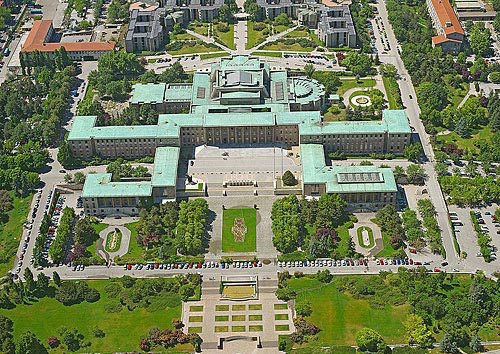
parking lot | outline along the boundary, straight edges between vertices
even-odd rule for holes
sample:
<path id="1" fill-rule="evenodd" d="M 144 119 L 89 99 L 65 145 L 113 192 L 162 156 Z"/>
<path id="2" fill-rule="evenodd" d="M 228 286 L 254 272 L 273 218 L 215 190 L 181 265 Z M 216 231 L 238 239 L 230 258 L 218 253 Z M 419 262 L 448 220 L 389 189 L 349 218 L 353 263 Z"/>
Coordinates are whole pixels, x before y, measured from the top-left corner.
<path id="1" fill-rule="evenodd" d="M 484 268 L 485 262 L 481 254 L 476 232 L 473 225 L 470 213 L 471 209 L 479 214 L 477 214 L 480 225 L 484 227 L 481 229 L 491 237 L 491 244 L 493 247 L 493 255 L 496 259 L 496 251 L 500 246 L 500 225 L 498 222 L 494 222 L 493 216 L 497 206 L 495 205 L 484 208 L 461 208 L 454 205 L 449 205 L 450 214 L 450 218 L 453 223 L 456 236 L 462 252 L 467 252 L 467 262 L 478 269 Z"/>

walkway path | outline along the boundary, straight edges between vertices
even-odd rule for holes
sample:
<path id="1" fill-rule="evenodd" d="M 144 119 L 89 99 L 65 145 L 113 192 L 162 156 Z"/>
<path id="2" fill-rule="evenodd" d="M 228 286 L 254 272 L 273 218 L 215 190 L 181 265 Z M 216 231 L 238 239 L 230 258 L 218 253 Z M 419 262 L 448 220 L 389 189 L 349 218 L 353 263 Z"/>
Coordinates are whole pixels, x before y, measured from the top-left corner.
<path id="1" fill-rule="evenodd" d="M 253 51 L 257 50 L 262 47 L 271 42 L 273 42 L 283 37 L 294 30 L 298 28 L 300 26 L 295 26 L 277 34 L 273 35 L 269 37 L 263 42 L 254 47 L 249 49 L 249 51 Z"/>
<path id="2" fill-rule="evenodd" d="M 107 261 L 113 260 L 117 256 L 121 256 L 125 255 L 128 251 L 130 240 L 131 233 L 129 229 L 123 226 L 110 225 L 99 233 L 99 239 L 96 246 L 97 252 L 101 257 Z M 116 252 L 106 252 L 105 249 L 106 239 L 107 235 L 115 230 L 116 228 L 121 232 L 122 236 L 120 247 Z"/>
<path id="3" fill-rule="evenodd" d="M 381 91 L 384 95 L 384 100 L 388 101 L 387 93 L 386 93 L 385 89 L 381 75 L 377 75 L 373 77 L 367 77 L 370 79 L 374 79 L 375 81 L 375 85 L 371 87 L 355 87 L 347 90 L 343 95 L 343 101 L 346 107 L 350 105 L 349 99 L 352 94 L 353 93 L 357 91 L 368 91 L 372 89 L 377 89 Z"/>
<path id="4" fill-rule="evenodd" d="M 237 21 L 234 28 L 234 41 L 236 48 L 236 53 L 240 54 L 244 54 L 246 49 L 245 49 L 247 41 L 247 21 Z"/>
<path id="5" fill-rule="evenodd" d="M 469 85 L 469 89 L 467 93 L 463 99 L 462 100 L 457 107 L 459 109 L 462 107 L 471 95 L 477 93 L 475 89 L 475 87 L 473 83 L 470 83 Z"/>
<path id="6" fill-rule="evenodd" d="M 203 41 L 203 42 L 212 44 L 222 49 L 223 50 L 232 54 L 234 53 L 234 51 L 227 47 L 217 42 L 213 39 L 195 32 L 191 30 L 187 29 L 186 32 L 191 35 Z"/>

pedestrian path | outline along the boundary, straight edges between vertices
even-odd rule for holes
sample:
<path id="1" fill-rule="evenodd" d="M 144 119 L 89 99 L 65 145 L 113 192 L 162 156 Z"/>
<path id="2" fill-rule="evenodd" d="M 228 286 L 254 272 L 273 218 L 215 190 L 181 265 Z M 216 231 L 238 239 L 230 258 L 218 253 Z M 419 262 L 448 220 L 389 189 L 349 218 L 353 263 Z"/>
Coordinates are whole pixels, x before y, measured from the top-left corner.
<path id="1" fill-rule="evenodd" d="M 234 53 L 234 50 L 231 49 L 217 42 L 213 39 L 195 32 L 191 30 L 187 29 L 186 32 L 191 35 L 203 41 L 203 42 L 212 44 L 222 49 L 223 50 L 232 54 Z"/>

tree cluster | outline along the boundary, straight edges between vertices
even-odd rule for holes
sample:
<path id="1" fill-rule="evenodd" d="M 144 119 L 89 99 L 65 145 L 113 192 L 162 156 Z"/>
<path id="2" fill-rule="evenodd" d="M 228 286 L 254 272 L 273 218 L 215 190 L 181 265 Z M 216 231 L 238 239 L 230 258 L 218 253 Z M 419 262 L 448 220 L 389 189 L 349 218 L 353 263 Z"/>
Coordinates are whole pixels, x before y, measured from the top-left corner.
<path id="1" fill-rule="evenodd" d="M 168 202 L 163 204 L 154 206 L 149 210 L 143 209 L 140 214 L 140 219 L 137 228 L 138 235 L 137 237 L 137 241 L 141 246 L 149 248 L 153 246 L 165 245 L 165 249 L 170 247 L 175 241 L 175 229 L 178 219 L 178 206 L 176 202 Z"/>
<path id="2" fill-rule="evenodd" d="M 402 219 L 406 238 L 410 245 L 416 249 L 421 250 L 425 245 L 424 234 L 420 220 L 417 218 L 417 214 L 413 209 L 406 208 L 402 214 Z"/>
<path id="3" fill-rule="evenodd" d="M 176 225 L 176 239 L 177 249 L 181 254 L 188 255 L 196 255 L 201 253 L 204 251 L 205 245 L 204 241 L 208 214 L 209 210 L 207 201 L 204 199 L 193 199 L 195 200 L 183 201 L 179 204 L 178 219 Z"/>
<path id="4" fill-rule="evenodd" d="M 420 199 L 417 203 L 418 210 L 423 220 L 423 225 L 425 229 L 425 237 L 429 242 L 431 251 L 445 256 L 445 251 L 443 245 L 442 246 L 441 230 L 439 227 L 436 217 L 437 214 L 435 208 L 430 199 Z"/>
<path id="5" fill-rule="evenodd" d="M 89 79 L 89 84 L 98 92 L 100 96 L 104 96 L 108 95 L 117 100 L 121 100 L 125 99 L 131 89 L 131 81 L 137 79 L 140 75 L 144 73 L 144 68 L 137 58 L 135 54 L 122 51 L 113 51 L 100 56 L 98 63 L 98 70 L 90 72 Z"/>
<path id="6" fill-rule="evenodd" d="M 56 300 L 67 306 L 82 303 L 83 301 L 90 302 L 97 302 L 100 298 L 100 293 L 95 289 L 90 287 L 86 282 L 65 281 L 56 289 L 55 298 Z"/>
<path id="7" fill-rule="evenodd" d="M 399 215 L 395 209 L 393 205 L 388 205 L 378 211 L 377 210 L 375 221 L 380 228 L 382 232 L 387 232 L 390 236 L 390 242 L 393 248 L 397 249 L 403 246 L 403 242 L 405 239 L 405 233 L 402 225 L 402 221 Z"/>
<path id="8" fill-rule="evenodd" d="M 119 181 L 123 178 L 132 177 L 140 178 L 138 177 L 144 177 L 148 174 L 148 170 L 146 167 L 142 166 L 133 167 L 130 162 L 126 162 L 123 158 L 119 158 L 107 165 L 106 170 L 107 173 L 112 173 L 112 181 Z"/>
<path id="9" fill-rule="evenodd" d="M 69 253 L 66 260 L 74 264 L 82 264 L 86 265 L 93 264 L 99 264 L 103 262 L 103 258 L 96 256 L 94 257 L 86 248 L 92 244 L 100 237 L 93 226 L 95 220 L 91 217 L 86 217 L 78 220 L 75 224 L 73 232 L 73 247 Z"/>
<path id="10" fill-rule="evenodd" d="M 65 260 L 66 251 L 69 245 L 69 242 L 71 238 L 71 233 L 75 217 L 74 209 L 67 207 L 65 207 L 58 227 L 56 233 L 56 235 L 49 249 L 49 254 L 53 261 L 57 263 L 61 262 Z"/>
<path id="11" fill-rule="evenodd" d="M 108 8 L 107 15 L 107 22 L 111 23 L 118 22 L 126 21 L 128 19 L 129 13 L 129 5 L 128 1 L 124 0 L 112 0 L 111 3 Z"/>
<path id="12" fill-rule="evenodd" d="M 140 345 L 141 350 L 145 351 L 149 351 L 153 348 L 160 345 L 166 348 L 170 348 L 180 344 L 191 343 L 198 351 L 202 341 L 201 337 L 195 333 L 184 333 L 182 330 L 178 329 L 173 330 L 169 329 L 161 330 L 157 328 L 152 328 L 149 333 L 147 337 L 141 340 Z"/>
<path id="13" fill-rule="evenodd" d="M 500 198 L 500 187 L 496 179 L 490 176 L 486 177 L 477 176 L 472 178 L 464 178 L 456 175 L 454 176 L 445 176 L 439 177 L 439 181 L 444 193 L 449 197 L 449 201 L 451 204 L 473 206 L 486 202 L 487 203 L 498 201 Z"/>
<path id="14" fill-rule="evenodd" d="M 344 66 L 356 76 L 359 77 L 363 77 L 368 75 L 372 72 L 372 68 L 374 64 L 372 58 L 367 54 L 363 53 L 359 53 L 355 51 L 350 51 L 344 58 L 340 64 Z"/>

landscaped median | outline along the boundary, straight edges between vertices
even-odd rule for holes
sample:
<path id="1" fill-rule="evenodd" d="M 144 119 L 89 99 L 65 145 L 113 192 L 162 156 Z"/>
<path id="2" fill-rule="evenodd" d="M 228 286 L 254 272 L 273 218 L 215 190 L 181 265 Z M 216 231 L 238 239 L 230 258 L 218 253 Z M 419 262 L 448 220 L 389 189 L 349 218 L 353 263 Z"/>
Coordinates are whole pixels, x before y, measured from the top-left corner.
<path id="1" fill-rule="evenodd" d="M 372 248 L 375 244 L 373 235 L 373 231 L 370 227 L 362 226 L 357 229 L 357 232 L 358 242 L 361 247 L 368 249 Z"/>
<path id="2" fill-rule="evenodd" d="M 256 252 L 256 210 L 253 208 L 240 208 L 238 209 L 227 209 L 223 211 L 222 240 L 222 252 Z"/>
<path id="3" fill-rule="evenodd" d="M 105 250 L 107 252 L 112 252 L 110 253 L 117 252 L 120 248 L 122 236 L 122 235 L 121 231 L 117 228 L 115 228 L 115 230 L 108 233 L 106 237 Z"/>
<path id="4" fill-rule="evenodd" d="M 491 247 L 491 243 L 492 239 L 488 234 L 482 231 L 479 222 L 477 215 L 474 211 L 470 211 L 470 214 L 473 225 L 476 232 L 478 245 L 479 245 L 482 256 L 486 262 L 491 262 L 491 252 L 492 254 Z"/>

